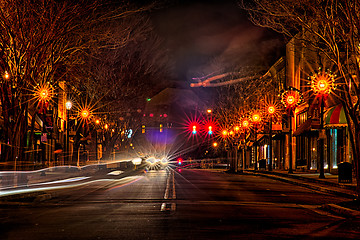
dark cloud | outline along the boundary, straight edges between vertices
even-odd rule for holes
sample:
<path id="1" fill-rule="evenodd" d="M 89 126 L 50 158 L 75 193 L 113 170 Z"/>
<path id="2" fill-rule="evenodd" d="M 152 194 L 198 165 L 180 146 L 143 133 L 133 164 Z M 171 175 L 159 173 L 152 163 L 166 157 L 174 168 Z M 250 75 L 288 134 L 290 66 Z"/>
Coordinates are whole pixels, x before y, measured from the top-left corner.
<path id="1" fill-rule="evenodd" d="M 238 7 L 236 1 L 195 1 L 178 1 L 154 12 L 152 19 L 155 25 L 156 30 L 165 40 L 166 44 L 175 59 L 175 74 L 180 79 L 185 79 L 189 80 L 191 73 L 202 67 L 206 67 L 213 58 L 220 58 L 230 64 L 242 64 L 246 65 L 257 64 L 262 64 L 271 66 L 281 54 L 280 50 L 284 45 L 279 36 L 268 30 L 254 26 L 247 18 L 246 13 Z"/>

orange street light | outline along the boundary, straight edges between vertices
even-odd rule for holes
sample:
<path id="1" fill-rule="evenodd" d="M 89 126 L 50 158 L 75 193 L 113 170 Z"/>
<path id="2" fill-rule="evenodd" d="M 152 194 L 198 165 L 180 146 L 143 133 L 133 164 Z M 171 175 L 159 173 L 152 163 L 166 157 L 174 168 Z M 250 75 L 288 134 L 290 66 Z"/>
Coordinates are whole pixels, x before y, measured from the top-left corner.
<path id="1" fill-rule="evenodd" d="M 8 72 L 6 71 L 5 72 L 4 77 L 7 81 L 10 77 L 10 76 Z"/>
<path id="2" fill-rule="evenodd" d="M 311 87 L 314 93 L 317 94 L 330 94 L 332 90 L 333 90 L 336 88 L 334 78 L 336 76 L 330 73 L 332 72 L 328 73 L 324 71 L 319 72 L 321 73 L 317 73 L 311 76 Z"/>
<path id="3" fill-rule="evenodd" d="M 49 89 L 43 88 L 44 89 L 40 89 L 38 93 L 39 95 L 40 100 L 42 101 L 46 101 L 49 97 L 50 93 L 49 95 Z"/>
<path id="4" fill-rule="evenodd" d="M 250 124 L 248 120 L 246 119 L 242 121 L 242 127 L 244 128 L 248 128 Z"/>
<path id="5" fill-rule="evenodd" d="M 98 119 L 96 119 L 95 122 L 98 126 L 100 124 L 100 120 Z"/>
<path id="6" fill-rule="evenodd" d="M 269 106 L 268 106 L 267 110 L 269 114 L 274 114 L 276 110 L 275 106 L 271 105 Z"/>
<path id="7" fill-rule="evenodd" d="M 228 135 L 228 131 L 227 130 L 223 130 L 222 133 L 223 137 L 226 137 Z"/>
<path id="8" fill-rule="evenodd" d="M 255 123 L 259 123 L 261 121 L 261 117 L 260 113 L 254 112 L 256 113 L 253 113 L 252 117 L 252 121 Z"/>
<path id="9" fill-rule="evenodd" d="M 213 147 L 217 147 L 218 145 L 217 141 L 216 143 L 215 141 L 213 144 Z"/>
<path id="10" fill-rule="evenodd" d="M 106 131 L 109 127 L 108 124 L 105 124 L 104 127 Z"/>
<path id="11" fill-rule="evenodd" d="M 209 114 L 213 112 L 212 111 L 211 109 L 207 109 L 207 113 Z"/>
<path id="12" fill-rule="evenodd" d="M 90 114 L 89 110 L 85 109 L 83 109 L 80 114 L 80 115 L 83 119 L 87 119 L 88 118 Z"/>

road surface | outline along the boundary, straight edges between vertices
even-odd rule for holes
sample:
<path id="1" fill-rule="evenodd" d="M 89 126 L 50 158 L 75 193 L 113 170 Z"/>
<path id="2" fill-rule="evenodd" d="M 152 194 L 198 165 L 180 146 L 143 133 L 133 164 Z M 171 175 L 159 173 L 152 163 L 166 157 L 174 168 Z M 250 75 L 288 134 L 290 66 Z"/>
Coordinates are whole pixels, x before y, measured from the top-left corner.
<path id="1" fill-rule="evenodd" d="M 168 169 L 159 171 L 140 172 L 124 177 L 120 174 L 99 176 L 70 187 L 46 191 L 41 194 L 50 197 L 39 201 L 7 202 L 0 205 L 1 239 L 150 239 L 311 239 L 360 239 L 360 219 L 347 219 L 333 215 L 318 208 L 324 204 L 335 203 L 348 200 L 343 198 L 309 190 L 301 187 L 257 176 L 228 174 L 222 171 L 187 169 L 176 170 Z"/>

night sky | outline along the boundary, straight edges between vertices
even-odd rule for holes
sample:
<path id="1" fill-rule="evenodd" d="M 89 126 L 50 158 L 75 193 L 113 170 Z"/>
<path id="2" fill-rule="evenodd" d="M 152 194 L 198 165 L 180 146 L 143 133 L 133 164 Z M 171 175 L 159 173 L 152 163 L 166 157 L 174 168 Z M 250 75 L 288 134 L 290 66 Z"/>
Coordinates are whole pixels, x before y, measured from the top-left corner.
<path id="1" fill-rule="evenodd" d="M 206 0 L 208 1 L 194 0 L 191 1 L 183 0 L 177 1 L 168 1 L 162 5 L 162 7 L 152 12 L 152 20 L 155 26 L 155 30 L 164 40 L 167 47 L 175 60 L 174 75 L 175 79 L 189 83 L 193 77 L 200 77 L 201 74 L 219 71 L 218 67 L 214 67 L 214 60 L 215 58 L 215 65 L 240 66 L 261 65 L 268 69 L 282 54 L 285 44 L 282 36 L 270 30 L 254 26 L 248 19 L 247 15 L 237 4 L 237 0 Z"/>

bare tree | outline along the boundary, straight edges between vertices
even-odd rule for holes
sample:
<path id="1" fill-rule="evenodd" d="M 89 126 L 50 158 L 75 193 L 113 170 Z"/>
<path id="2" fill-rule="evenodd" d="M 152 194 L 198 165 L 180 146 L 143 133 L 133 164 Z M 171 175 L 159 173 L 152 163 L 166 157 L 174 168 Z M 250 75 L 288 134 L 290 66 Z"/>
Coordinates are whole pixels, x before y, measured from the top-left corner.
<path id="1" fill-rule="evenodd" d="M 27 123 L 29 117 L 33 117 L 30 129 L 34 127 L 35 115 L 40 102 L 44 103 L 39 108 L 46 109 L 46 103 L 50 102 L 50 98 L 40 99 L 39 93 L 44 87 L 49 88 L 49 93 L 57 91 L 59 81 L 74 81 L 78 67 L 85 65 L 85 56 L 93 53 L 95 49 L 102 49 L 116 46 L 118 44 L 122 45 L 129 39 L 130 29 L 123 29 L 122 40 L 110 46 L 103 45 L 104 40 L 113 37 L 98 27 L 105 24 L 103 23 L 123 18 L 142 9 L 133 8 L 129 5 L 122 5 L 109 11 L 110 6 L 103 4 L 101 0 L 92 1 L 84 0 L 74 2 L 66 0 L 61 1 L 51 0 L 5 0 L 0 2 L 0 70 L 2 75 L 0 99 L 1 103 L 2 128 L 3 134 L 1 148 L 2 146 L 1 162 L 9 161 L 14 162 L 23 160 L 26 149 L 26 138 L 29 127 Z"/>
<path id="2" fill-rule="evenodd" d="M 312 48 L 320 54 L 326 56 L 327 61 L 334 65 L 337 69 L 337 74 L 341 77 L 336 81 L 339 89 L 338 96 L 344 107 L 346 114 L 348 124 L 357 181 L 357 194 L 360 194 L 360 169 L 359 165 L 360 157 L 360 96 L 359 81 L 360 75 L 359 66 L 360 20 L 360 2 L 357 0 L 346 0 L 340 1 L 336 0 L 322 1 L 301 0 L 297 1 L 285 0 L 276 1 L 268 0 L 254 0 L 250 3 L 247 1 L 240 1 L 241 7 L 249 11 L 251 20 L 257 25 L 270 28 L 282 33 L 292 38 L 294 37 L 301 41 L 305 47 Z"/>
<path id="3" fill-rule="evenodd" d="M 113 22 L 110 30 L 114 38 L 107 44 L 112 46 L 111 41 L 117 42 L 115 37 L 122 37 L 124 29 L 130 30 L 130 34 L 127 41 L 122 45 L 116 46 L 102 50 L 88 59 L 88 66 L 84 69 L 88 74 L 88 79 L 82 83 L 86 86 L 86 91 L 96 104 L 95 108 L 99 118 L 105 119 L 111 126 L 111 131 L 104 131 L 107 135 L 106 140 L 103 144 L 106 148 L 102 159 L 108 159 L 113 149 L 115 144 L 126 144 L 126 142 L 132 140 L 123 132 L 130 131 L 130 128 L 134 135 L 140 127 L 140 122 L 144 107 L 146 102 L 146 98 L 151 96 L 161 89 L 166 83 L 169 77 L 170 61 L 166 49 L 163 48 L 162 40 L 154 33 L 151 23 L 145 12 L 140 15 L 135 15 L 128 18 Z"/>

